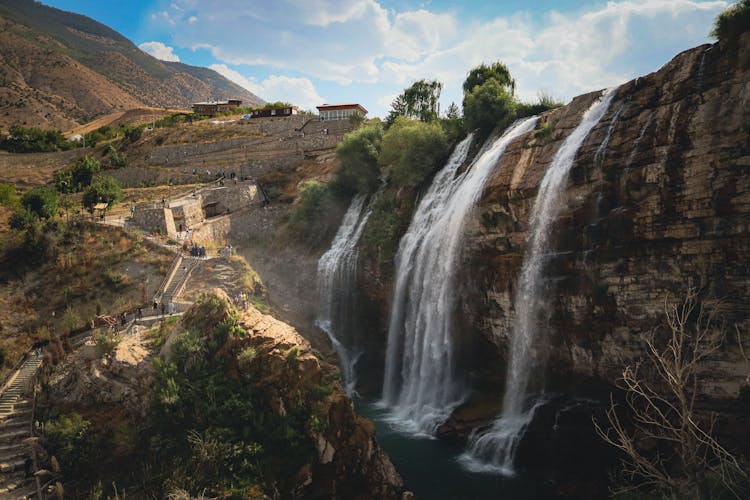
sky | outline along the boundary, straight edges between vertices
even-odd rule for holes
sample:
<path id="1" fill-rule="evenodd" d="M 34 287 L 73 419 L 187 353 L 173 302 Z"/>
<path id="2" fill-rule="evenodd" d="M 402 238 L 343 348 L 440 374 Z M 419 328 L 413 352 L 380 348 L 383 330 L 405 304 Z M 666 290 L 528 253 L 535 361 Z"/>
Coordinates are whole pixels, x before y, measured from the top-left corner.
<path id="1" fill-rule="evenodd" d="M 482 63 L 505 62 L 517 82 L 516 93 L 521 100 L 534 101 L 542 93 L 565 103 L 578 94 L 614 86 L 656 70 L 682 51 L 708 41 L 713 19 L 731 3 L 723 0 L 616 0 L 610 1 L 430 0 L 133 0 L 118 2 L 89 0 L 41 0 L 48 5 L 88 16 L 116 30 L 156 58 L 212 68 L 267 101 L 288 101 L 310 111 L 322 103 L 358 102 L 370 111 L 368 116 L 386 116 L 393 98 L 418 79 L 436 79 L 444 84 L 440 109 L 462 102 L 462 84 L 469 70 Z"/>

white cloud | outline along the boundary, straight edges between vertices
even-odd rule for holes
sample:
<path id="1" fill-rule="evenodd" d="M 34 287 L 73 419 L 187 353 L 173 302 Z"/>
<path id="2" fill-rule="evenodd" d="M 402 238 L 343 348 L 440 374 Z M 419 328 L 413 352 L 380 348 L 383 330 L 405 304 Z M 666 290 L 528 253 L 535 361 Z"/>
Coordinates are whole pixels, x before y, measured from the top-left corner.
<path id="1" fill-rule="evenodd" d="M 285 76 L 271 75 L 260 83 L 253 78 L 246 77 L 223 64 L 213 64 L 210 68 L 269 102 L 283 101 L 292 103 L 306 109 L 312 109 L 326 101 L 319 95 L 312 81 L 307 78 L 294 78 Z"/>
<path id="2" fill-rule="evenodd" d="M 317 95 L 311 79 L 342 85 L 377 86 L 382 89 L 378 97 L 372 97 L 370 105 L 375 113 L 381 112 L 375 101 L 420 78 L 435 78 L 445 83 L 444 102 L 461 101 L 460 87 L 469 69 L 483 62 L 501 61 L 507 64 L 517 81 L 517 91 L 522 98 L 534 99 L 539 89 L 549 89 L 554 96 L 567 99 L 584 92 L 606 87 L 654 70 L 681 50 L 705 41 L 712 19 L 729 4 L 724 0 L 620 0 L 580 8 L 574 12 L 520 13 L 477 19 L 454 11 L 385 9 L 377 0 L 171 0 L 174 5 L 158 12 L 154 24 L 176 23 L 169 31 L 173 46 L 210 49 L 214 57 L 223 64 L 261 66 L 276 76 L 256 85 L 267 91 L 263 98 L 274 99 L 267 93 L 271 88 L 295 87 L 301 96 Z M 293 72 L 296 78 L 281 79 L 286 72 Z"/>
<path id="3" fill-rule="evenodd" d="M 164 61 L 179 62 L 180 58 L 173 52 L 173 48 L 157 41 L 153 41 L 151 42 L 147 42 L 141 43 L 138 47 L 143 51 L 151 55 L 156 58 Z"/>

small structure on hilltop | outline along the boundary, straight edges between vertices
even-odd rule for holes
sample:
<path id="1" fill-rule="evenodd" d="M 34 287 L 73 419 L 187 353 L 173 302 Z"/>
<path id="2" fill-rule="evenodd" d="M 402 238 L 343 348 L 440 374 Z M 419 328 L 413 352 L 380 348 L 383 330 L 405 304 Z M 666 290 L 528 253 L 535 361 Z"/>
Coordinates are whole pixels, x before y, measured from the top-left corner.
<path id="1" fill-rule="evenodd" d="M 300 112 L 299 111 L 297 106 L 290 105 L 288 106 L 272 107 L 253 109 L 248 115 L 244 115 L 241 119 L 249 118 L 272 117 L 282 117 L 296 115 Z"/>
<path id="2" fill-rule="evenodd" d="M 226 101 L 214 101 L 194 103 L 192 106 L 193 112 L 199 115 L 213 116 L 221 112 L 228 111 L 241 107 L 242 101 L 238 99 L 230 99 Z"/>
<path id="3" fill-rule="evenodd" d="M 367 110 L 362 105 L 355 103 L 350 104 L 324 104 L 320 106 L 316 106 L 319 112 L 320 121 L 327 121 L 344 120 L 349 119 L 352 115 L 357 114 L 361 115 L 363 117 L 367 115 Z"/>

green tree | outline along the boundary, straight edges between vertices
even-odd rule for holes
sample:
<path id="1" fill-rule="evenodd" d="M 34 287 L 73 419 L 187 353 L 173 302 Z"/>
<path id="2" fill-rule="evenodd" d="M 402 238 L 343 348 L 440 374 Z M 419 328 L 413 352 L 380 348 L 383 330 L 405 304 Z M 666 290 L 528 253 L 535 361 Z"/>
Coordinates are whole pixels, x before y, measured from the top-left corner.
<path id="1" fill-rule="evenodd" d="M 61 193 L 70 193 L 76 190 L 72 183 L 72 176 L 71 169 L 61 169 L 54 172 L 55 186 L 57 191 Z"/>
<path id="2" fill-rule="evenodd" d="M 732 46 L 736 45 L 741 34 L 750 30 L 750 0 L 740 0 L 729 7 L 716 18 L 713 28 L 710 35 L 721 42 Z"/>
<path id="3" fill-rule="evenodd" d="M 495 62 L 490 65 L 482 64 L 469 72 L 463 86 L 463 93 L 467 94 L 473 91 L 475 87 L 483 85 L 491 80 L 495 80 L 513 96 L 515 88 L 515 81 L 512 77 L 507 67 L 502 62 Z"/>
<path id="4" fill-rule="evenodd" d="M 16 193 L 16 189 L 14 185 L 7 183 L 0 183 L 0 205 L 3 205 L 7 207 L 14 207 L 18 206 L 20 199 Z"/>
<path id="5" fill-rule="evenodd" d="M 19 207 L 10 216 L 8 221 L 10 228 L 21 231 L 25 230 L 38 223 L 38 218 L 36 214 L 24 207 Z"/>
<path id="6" fill-rule="evenodd" d="M 382 170 L 388 170 L 392 181 L 398 186 L 416 185 L 422 182 L 444 159 L 447 149 L 447 143 L 445 133 L 439 124 L 399 118 L 389 130 L 383 135 L 381 152 L 378 162 Z"/>
<path id="7" fill-rule="evenodd" d="M 101 171 L 101 165 L 99 161 L 89 156 L 85 156 L 77 160 L 71 168 L 71 185 L 73 190 L 77 191 L 81 191 L 92 183 L 95 175 Z"/>
<path id="8" fill-rule="evenodd" d="M 102 175 L 98 175 L 93 181 L 84 191 L 83 196 L 83 206 L 90 209 L 97 203 L 107 203 L 111 206 L 117 203 L 121 197 L 121 188 L 118 182 L 113 177 Z"/>
<path id="9" fill-rule="evenodd" d="M 465 125 L 468 130 L 480 129 L 484 133 L 488 133 L 497 126 L 506 127 L 515 119 L 515 104 L 512 94 L 509 93 L 507 88 L 493 78 L 481 85 L 476 86 L 465 95 L 463 104 Z"/>
<path id="10" fill-rule="evenodd" d="M 456 143 L 459 139 L 463 137 L 465 128 L 464 121 L 459 108 L 453 101 L 445 112 L 445 115 L 440 122 L 446 134 L 446 137 L 449 144 Z"/>
<path id="11" fill-rule="evenodd" d="M 24 194 L 21 198 L 21 204 L 28 210 L 41 219 L 49 219 L 55 215 L 58 201 L 56 192 L 50 188 L 40 187 L 32 189 Z"/>
<path id="12" fill-rule="evenodd" d="M 391 126 L 399 116 L 403 116 L 417 119 L 421 121 L 432 121 L 437 119 L 439 114 L 439 98 L 443 87 L 442 83 L 435 80 L 426 80 L 422 79 L 413 83 L 412 85 L 405 89 L 403 93 L 395 99 L 392 105 L 392 109 L 388 116 L 387 121 L 388 126 Z"/>
<path id="13" fill-rule="evenodd" d="M 358 129 L 345 135 L 344 139 L 337 145 L 336 154 L 341 163 L 338 169 L 334 172 L 332 190 L 337 193 L 347 195 L 372 192 L 377 188 L 380 175 L 380 170 L 378 166 L 378 162 L 383 134 L 383 129 L 380 122 L 372 124 Z"/>

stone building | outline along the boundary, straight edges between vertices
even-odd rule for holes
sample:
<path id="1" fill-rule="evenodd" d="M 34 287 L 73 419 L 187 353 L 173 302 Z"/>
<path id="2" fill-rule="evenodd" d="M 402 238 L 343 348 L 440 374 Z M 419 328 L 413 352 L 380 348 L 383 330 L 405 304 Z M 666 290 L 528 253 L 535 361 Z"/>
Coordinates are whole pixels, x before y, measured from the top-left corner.
<path id="1" fill-rule="evenodd" d="M 133 214 L 132 223 L 145 231 L 157 231 L 174 238 L 180 233 L 189 229 L 195 229 L 208 219 L 231 213 L 251 205 L 257 199 L 257 186 L 249 182 L 240 182 L 236 184 L 206 188 L 189 196 L 174 200 L 158 201 L 149 205 L 138 206 Z"/>
<path id="2" fill-rule="evenodd" d="M 226 101 L 215 101 L 194 103 L 192 106 L 193 112 L 199 115 L 212 116 L 216 115 L 217 113 L 232 110 L 241 107 L 242 101 L 238 99 L 230 99 Z"/>
<path id="3" fill-rule="evenodd" d="M 355 114 L 359 114 L 364 117 L 367 113 L 367 110 L 359 104 L 353 103 L 351 104 L 325 104 L 317 107 L 319 113 L 320 121 L 324 121 L 347 120 L 351 116 Z"/>

